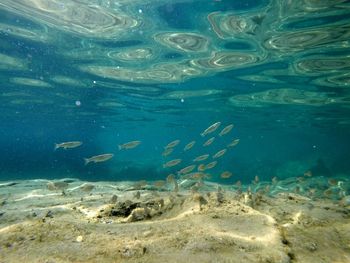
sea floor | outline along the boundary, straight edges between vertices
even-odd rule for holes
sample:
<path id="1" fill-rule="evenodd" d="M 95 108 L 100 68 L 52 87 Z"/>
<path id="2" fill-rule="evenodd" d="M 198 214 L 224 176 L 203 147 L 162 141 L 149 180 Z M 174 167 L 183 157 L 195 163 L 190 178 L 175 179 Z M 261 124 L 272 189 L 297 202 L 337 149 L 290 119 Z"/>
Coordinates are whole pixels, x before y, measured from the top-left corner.
<path id="1" fill-rule="evenodd" d="M 204 182 L 199 189 L 194 189 L 191 179 L 180 182 L 177 193 L 166 186 L 155 187 L 127 182 L 99 182 L 89 183 L 74 179 L 66 179 L 53 182 L 38 180 L 0 182 L 0 263 L 23 262 L 49 263 L 72 262 L 170 262 L 220 262 L 303 263 L 350 263 L 350 207 L 348 202 L 340 202 L 331 198 L 319 198 L 286 191 L 282 191 L 271 193 L 246 189 L 238 190 L 233 187 Z"/>

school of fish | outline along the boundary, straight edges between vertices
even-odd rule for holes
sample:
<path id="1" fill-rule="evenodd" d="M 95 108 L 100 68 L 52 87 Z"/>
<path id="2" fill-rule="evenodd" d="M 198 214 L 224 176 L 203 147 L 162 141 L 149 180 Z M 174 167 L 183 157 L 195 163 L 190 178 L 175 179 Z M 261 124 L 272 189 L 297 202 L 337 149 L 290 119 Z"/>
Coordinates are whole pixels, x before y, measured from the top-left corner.
<path id="1" fill-rule="evenodd" d="M 181 148 L 177 147 L 182 144 L 181 140 L 175 139 L 164 146 L 161 155 L 164 161 L 162 167 L 162 168 L 170 172 L 165 181 L 161 180 L 154 182 L 155 187 L 163 187 L 166 182 L 176 182 L 176 177 L 185 178 L 199 179 L 201 180 L 216 177 L 206 171 L 216 168 L 219 160 L 227 153 L 229 149 L 235 146 L 239 143 L 239 139 L 235 138 L 228 142 L 223 137 L 228 137 L 234 126 L 233 124 L 229 124 L 218 131 L 222 123 L 220 122 L 215 122 L 200 133 L 200 137 L 196 140 L 191 140 L 185 144 Z M 85 158 L 84 159 L 85 166 L 91 163 L 98 163 L 105 162 L 113 158 L 116 154 L 112 153 L 102 153 Z M 66 141 L 68 142 L 54 143 L 54 149 L 55 151 L 61 148 L 65 150 L 69 149 L 73 149 L 81 146 L 84 143 L 80 141 Z M 139 146 L 142 142 L 139 140 L 128 141 L 130 142 L 121 143 L 116 147 L 120 151 L 133 149 Z M 176 151 L 180 155 L 189 154 L 194 147 L 197 151 L 202 149 L 207 152 L 192 157 L 191 161 L 187 158 L 180 158 L 172 157 Z M 232 174 L 230 171 L 221 171 L 216 178 L 226 179 L 231 178 Z M 225 144 L 226 147 L 210 153 L 213 144 Z M 145 182 L 137 186 L 140 187 L 146 184 Z"/>

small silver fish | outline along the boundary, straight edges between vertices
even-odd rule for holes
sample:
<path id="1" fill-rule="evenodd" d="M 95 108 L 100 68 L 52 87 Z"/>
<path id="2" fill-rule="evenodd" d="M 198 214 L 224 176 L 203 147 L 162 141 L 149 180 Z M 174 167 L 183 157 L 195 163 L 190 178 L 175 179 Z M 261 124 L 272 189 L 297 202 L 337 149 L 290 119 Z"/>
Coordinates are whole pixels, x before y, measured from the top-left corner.
<path id="1" fill-rule="evenodd" d="M 56 150 L 60 148 L 62 148 L 66 150 L 67 149 L 75 148 L 80 146 L 81 144 L 82 146 L 82 142 L 80 141 L 70 141 L 72 142 L 67 142 L 59 143 L 55 144 L 54 150 Z"/>
<path id="2" fill-rule="evenodd" d="M 254 178 L 253 184 L 254 183 L 255 184 L 259 183 L 259 178 L 257 174 Z"/>
<path id="3" fill-rule="evenodd" d="M 208 163 L 205 168 L 205 170 L 211 169 L 215 167 L 217 165 L 217 161 L 213 161 L 213 162 Z"/>
<path id="4" fill-rule="evenodd" d="M 67 182 L 61 181 L 58 181 L 54 182 L 48 182 L 47 184 L 47 188 L 51 191 L 59 190 L 63 190 L 67 188 L 68 188 L 69 184 Z"/>
<path id="5" fill-rule="evenodd" d="M 184 168 L 179 171 L 178 170 L 178 174 L 182 175 L 185 174 L 192 172 L 196 167 L 196 165 L 191 165 L 189 166 L 188 166 Z"/>
<path id="6" fill-rule="evenodd" d="M 85 183 L 79 187 L 80 189 L 81 190 L 88 193 L 89 192 L 91 192 L 95 187 L 93 184 Z"/>
<path id="7" fill-rule="evenodd" d="M 227 147 L 233 147 L 237 145 L 239 143 L 240 139 L 237 139 L 233 140 L 229 145 L 228 143 Z"/>
<path id="8" fill-rule="evenodd" d="M 141 144 L 141 141 L 131 141 L 126 143 L 125 143 L 121 145 L 118 145 L 119 150 L 126 149 L 132 149 L 136 147 L 140 144 Z"/>
<path id="9" fill-rule="evenodd" d="M 167 162 L 164 164 L 163 163 L 163 168 L 167 168 L 175 166 L 180 163 L 181 163 L 182 160 L 180 159 L 175 159 L 171 160 Z"/>
<path id="10" fill-rule="evenodd" d="M 205 178 L 206 176 L 206 174 L 202 172 L 192 172 L 194 173 L 189 173 L 184 176 L 184 179 L 190 179 L 188 178 L 196 180 Z"/>
<path id="11" fill-rule="evenodd" d="M 173 184 L 174 186 L 174 192 L 178 192 L 179 188 L 178 184 L 175 178 L 175 175 L 173 174 L 169 174 L 166 179 L 166 182 L 169 184 Z"/>
<path id="12" fill-rule="evenodd" d="M 197 157 L 192 161 L 194 162 L 198 162 L 206 160 L 209 156 L 209 154 L 203 154 L 205 155 L 201 155 Z"/>
<path id="13" fill-rule="evenodd" d="M 206 141 L 203 145 L 204 146 L 208 146 L 212 144 L 215 139 L 215 137 L 212 137 Z"/>
<path id="14" fill-rule="evenodd" d="M 201 172 L 205 171 L 206 167 L 206 165 L 204 164 L 199 164 L 197 168 L 198 171 Z"/>
<path id="15" fill-rule="evenodd" d="M 186 151 L 190 149 L 195 145 L 196 141 L 192 141 L 190 142 L 184 147 L 184 151 Z"/>
<path id="16" fill-rule="evenodd" d="M 208 134 L 214 132 L 221 124 L 221 122 L 217 122 L 213 124 L 203 131 L 200 135 L 203 137 Z"/>
<path id="17" fill-rule="evenodd" d="M 215 154 L 214 154 L 212 158 L 214 159 L 218 158 L 222 156 L 226 153 L 227 149 L 223 149 L 219 151 Z"/>
<path id="18" fill-rule="evenodd" d="M 140 191 L 136 191 L 138 192 L 134 193 L 134 197 L 137 199 L 140 199 L 141 195 Z"/>
<path id="19" fill-rule="evenodd" d="M 173 148 L 167 148 L 163 151 L 162 156 L 167 156 L 171 154 L 174 150 Z"/>
<path id="20" fill-rule="evenodd" d="M 175 181 L 175 175 L 173 174 L 169 174 L 166 179 L 167 183 L 171 183 Z"/>
<path id="21" fill-rule="evenodd" d="M 228 171 L 225 171 L 221 173 L 220 177 L 223 179 L 227 179 L 231 177 L 232 175 L 232 173 Z"/>
<path id="22" fill-rule="evenodd" d="M 165 149 L 172 148 L 176 146 L 180 143 L 180 140 L 175 140 L 169 143 L 164 147 Z"/>
<path id="23" fill-rule="evenodd" d="M 235 125 L 232 124 L 228 125 L 224 128 L 223 128 L 219 134 L 219 136 L 222 136 L 230 132 L 234 126 Z"/>
<path id="24" fill-rule="evenodd" d="M 111 154 L 101 154 L 103 155 L 99 155 L 93 156 L 89 158 L 84 158 L 85 164 L 86 165 L 91 162 L 98 163 L 98 162 L 102 162 L 106 161 L 110 159 L 115 155 Z"/>
<path id="25" fill-rule="evenodd" d="M 154 182 L 154 186 L 158 188 L 161 188 L 165 186 L 166 182 L 167 181 L 162 180 L 158 180 Z"/>
<path id="26" fill-rule="evenodd" d="M 147 185 L 147 181 L 146 180 L 143 180 L 139 181 L 133 184 L 133 187 L 136 189 L 141 189 L 145 187 Z"/>

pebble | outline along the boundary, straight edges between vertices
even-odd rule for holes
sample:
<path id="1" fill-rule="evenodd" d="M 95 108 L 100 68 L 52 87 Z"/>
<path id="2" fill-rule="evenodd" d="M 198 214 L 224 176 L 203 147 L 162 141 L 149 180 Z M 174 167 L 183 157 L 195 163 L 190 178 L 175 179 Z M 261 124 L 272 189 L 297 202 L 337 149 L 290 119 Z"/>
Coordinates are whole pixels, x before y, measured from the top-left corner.
<path id="1" fill-rule="evenodd" d="M 143 232 L 143 237 L 149 237 L 153 235 L 153 232 L 150 230 Z"/>
<path id="2" fill-rule="evenodd" d="M 305 245 L 308 250 L 312 252 L 317 250 L 317 244 L 312 242 L 313 243 L 306 243 Z"/>
<path id="3" fill-rule="evenodd" d="M 81 242 L 83 241 L 83 235 L 82 237 L 81 235 L 77 237 L 76 240 L 76 241 L 80 243 Z"/>

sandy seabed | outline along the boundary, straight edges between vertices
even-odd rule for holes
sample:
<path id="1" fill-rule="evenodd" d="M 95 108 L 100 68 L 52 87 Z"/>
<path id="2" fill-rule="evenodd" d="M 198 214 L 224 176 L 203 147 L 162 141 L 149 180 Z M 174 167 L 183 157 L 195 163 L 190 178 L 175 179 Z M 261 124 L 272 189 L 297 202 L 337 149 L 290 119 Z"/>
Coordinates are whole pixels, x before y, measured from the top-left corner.
<path id="1" fill-rule="evenodd" d="M 62 190 L 47 189 L 47 180 L 0 182 L 0 263 L 23 262 L 53 263 L 70 262 L 168 262 L 233 263 L 237 262 L 286 263 L 350 263 L 350 208 L 333 201 L 325 199 L 314 200 L 294 193 L 281 193 L 273 197 L 266 195 L 260 196 L 258 201 L 253 199 L 247 194 L 220 187 L 207 187 L 205 191 L 196 192 L 180 188 L 176 193 L 166 189 L 135 189 L 130 182 L 101 182 L 90 184 L 74 179 L 65 179 L 69 184 L 62 195 Z"/>

